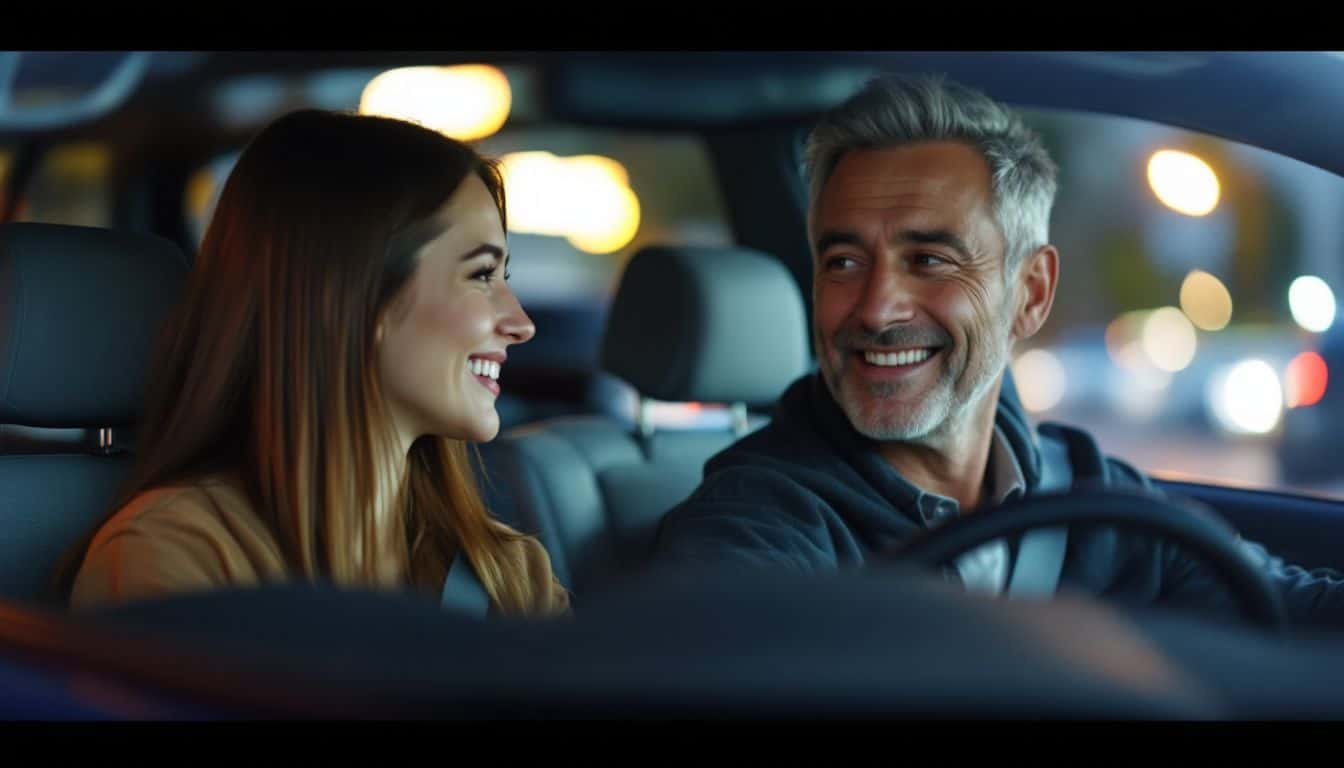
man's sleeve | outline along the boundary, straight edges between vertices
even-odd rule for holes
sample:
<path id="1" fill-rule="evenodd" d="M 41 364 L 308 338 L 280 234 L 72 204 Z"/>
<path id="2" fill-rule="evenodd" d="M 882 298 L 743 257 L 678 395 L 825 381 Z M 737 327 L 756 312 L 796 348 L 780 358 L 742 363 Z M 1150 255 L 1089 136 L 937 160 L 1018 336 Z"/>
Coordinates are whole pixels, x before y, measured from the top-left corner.
<path id="1" fill-rule="evenodd" d="M 654 562 L 659 565 L 690 564 L 783 568 L 806 572 L 835 568 L 837 560 L 820 499 L 776 471 L 758 468 L 733 468 L 712 474 L 693 494 L 664 517 L 654 543 Z"/>
<path id="2" fill-rule="evenodd" d="M 1260 543 L 1238 537 L 1238 543 L 1250 561 L 1262 571 L 1281 596 L 1288 618 L 1295 623 L 1318 625 L 1344 629 L 1344 573 L 1329 568 L 1307 569 L 1288 563 L 1271 553 Z M 1230 615 L 1238 611 L 1228 587 L 1222 584 L 1188 552 L 1170 542 L 1163 542 L 1163 600 L 1175 604 L 1184 604 Z M 1124 482 L 1141 486 L 1156 494 L 1166 496 L 1145 475 L 1130 465 L 1115 459 L 1108 459 L 1111 471 L 1124 478 Z"/>
<path id="3" fill-rule="evenodd" d="M 1344 574 L 1329 568 L 1307 569 L 1286 562 L 1280 557 L 1272 555 L 1262 544 L 1243 539 L 1239 542 L 1247 556 L 1260 567 L 1282 596 L 1285 609 L 1290 619 L 1296 623 L 1311 624 L 1344 629 Z"/>

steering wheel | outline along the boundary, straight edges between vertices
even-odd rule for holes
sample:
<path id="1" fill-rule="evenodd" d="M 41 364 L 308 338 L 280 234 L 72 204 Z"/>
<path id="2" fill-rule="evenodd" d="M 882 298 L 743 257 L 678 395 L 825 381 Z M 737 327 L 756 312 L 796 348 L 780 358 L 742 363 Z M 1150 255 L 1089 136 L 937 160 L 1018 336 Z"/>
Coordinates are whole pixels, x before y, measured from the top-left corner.
<path id="1" fill-rule="evenodd" d="M 1232 592 L 1245 616 L 1250 622 L 1281 633 L 1288 624 L 1279 594 L 1238 546 L 1236 534 L 1221 519 L 1196 513 L 1167 499 L 1137 493 L 1097 490 L 1075 490 L 1069 493 L 1031 496 L 995 508 L 960 517 L 883 553 L 885 557 L 934 569 L 992 540 L 1047 526 L 1083 524 L 1111 525 L 1163 537 L 1182 547 L 1204 563 Z"/>

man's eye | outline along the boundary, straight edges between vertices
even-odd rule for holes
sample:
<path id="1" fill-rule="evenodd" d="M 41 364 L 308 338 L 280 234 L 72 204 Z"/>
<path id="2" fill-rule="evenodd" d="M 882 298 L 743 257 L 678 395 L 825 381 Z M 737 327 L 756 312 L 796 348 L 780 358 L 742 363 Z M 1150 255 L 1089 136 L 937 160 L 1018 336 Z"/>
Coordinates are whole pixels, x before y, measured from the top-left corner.
<path id="1" fill-rule="evenodd" d="M 916 263 L 922 266 L 938 266 L 952 263 L 950 261 L 936 254 L 923 253 L 915 255 L 914 259 Z"/>
<path id="2" fill-rule="evenodd" d="M 825 267 L 827 271 L 843 271 L 853 269 L 857 264 L 856 260 L 847 256 L 835 256 L 825 259 Z"/>

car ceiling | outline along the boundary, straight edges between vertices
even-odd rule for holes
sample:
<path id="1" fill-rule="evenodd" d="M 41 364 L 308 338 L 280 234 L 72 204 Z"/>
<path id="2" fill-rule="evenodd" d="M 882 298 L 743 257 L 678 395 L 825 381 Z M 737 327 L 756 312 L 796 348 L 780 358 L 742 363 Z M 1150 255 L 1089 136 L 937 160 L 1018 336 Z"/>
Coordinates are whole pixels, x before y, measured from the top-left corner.
<path id="1" fill-rule="evenodd" d="M 1334 127 L 1344 120 L 1344 55 L 1313 52 L 622 52 L 245 51 L 156 53 L 146 81 L 122 112 L 70 131 L 73 135 L 156 135 L 149 118 L 132 113 L 152 114 L 161 136 L 204 128 L 179 106 L 229 79 L 256 74 L 295 75 L 314 70 L 476 62 L 536 67 L 547 114 L 556 121 L 669 129 L 803 120 L 843 97 L 866 78 L 881 71 L 942 73 L 1018 106 L 1123 115 L 1163 123 L 1259 146 L 1344 175 L 1344 159 Z M 75 86 L 94 84 L 116 61 L 115 53 L 43 53 L 27 54 L 16 88 L 35 83 Z"/>

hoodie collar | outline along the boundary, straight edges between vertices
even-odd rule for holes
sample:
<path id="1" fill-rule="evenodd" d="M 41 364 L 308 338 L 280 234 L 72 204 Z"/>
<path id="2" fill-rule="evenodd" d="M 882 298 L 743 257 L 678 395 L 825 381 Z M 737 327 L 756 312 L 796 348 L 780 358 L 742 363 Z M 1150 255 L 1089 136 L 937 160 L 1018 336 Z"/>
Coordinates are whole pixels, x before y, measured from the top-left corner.
<path id="1" fill-rule="evenodd" d="M 880 494 L 917 524 L 928 526 L 956 516 L 959 510 L 954 500 L 922 490 L 896 472 L 880 455 L 875 441 L 857 432 L 833 397 L 819 372 L 813 372 L 790 388 L 781 401 L 781 410 L 791 418 L 805 420 Z M 1039 451 L 1025 414 L 1011 388 L 1005 387 L 1000 396 L 995 418 L 995 435 L 992 442 L 989 471 L 994 474 L 991 488 L 1004 491 L 1003 496 L 1020 484 L 1020 492 L 1027 492 L 1039 483 Z"/>

